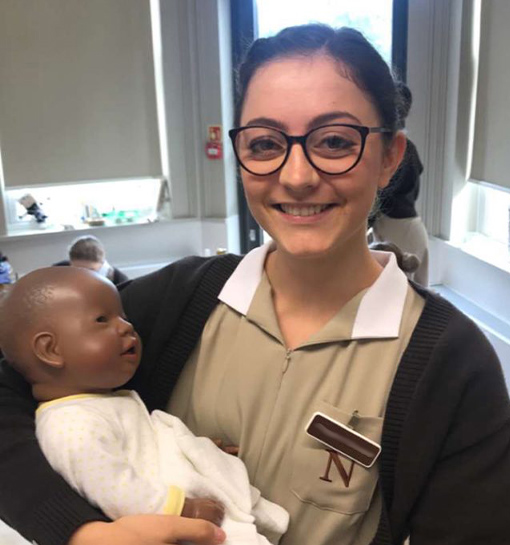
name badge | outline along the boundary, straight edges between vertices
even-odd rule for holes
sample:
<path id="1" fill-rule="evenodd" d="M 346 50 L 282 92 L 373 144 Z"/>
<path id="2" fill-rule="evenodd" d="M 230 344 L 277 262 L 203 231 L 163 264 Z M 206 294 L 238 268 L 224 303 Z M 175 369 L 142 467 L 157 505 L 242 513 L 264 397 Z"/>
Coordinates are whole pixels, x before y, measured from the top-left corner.
<path id="1" fill-rule="evenodd" d="M 381 451 L 381 446 L 375 442 L 365 437 L 348 426 L 336 421 L 320 412 L 315 412 L 305 429 L 306 433 L 329 448 L 339 453 L 366 468 L 370 468 L 376 461 Z"/>

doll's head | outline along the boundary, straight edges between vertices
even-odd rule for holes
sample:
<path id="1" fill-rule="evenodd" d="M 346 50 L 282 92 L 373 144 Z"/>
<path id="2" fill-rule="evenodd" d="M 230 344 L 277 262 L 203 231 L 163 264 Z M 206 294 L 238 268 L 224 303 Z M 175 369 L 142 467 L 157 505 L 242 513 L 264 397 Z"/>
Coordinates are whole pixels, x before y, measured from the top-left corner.
<path id="1" fill-rule="evenodd" d="M 139 364 L 141 355 L 141 343 L 131 324 L 126 320 L 118 292 L 112 283 L 89 270 L 70 267 L 52 267 L 36 270 L 23 277 L 6 292 L 1 302 L 0 317 L 0 347 L 8 362 L 24 376 L 32 385 L 34 397 L 42 401 L 79 393 L 104 392 L 123 385 L 133 376 Z"/>

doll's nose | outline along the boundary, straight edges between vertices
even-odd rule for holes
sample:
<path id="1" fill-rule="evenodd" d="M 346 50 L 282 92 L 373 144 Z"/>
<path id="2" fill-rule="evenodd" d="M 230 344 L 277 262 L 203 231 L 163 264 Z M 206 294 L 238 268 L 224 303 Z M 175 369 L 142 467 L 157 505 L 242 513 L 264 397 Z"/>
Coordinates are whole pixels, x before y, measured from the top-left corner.
<path id="1" fill-rule="evenodd" d="M 119 330 L 123 336 L 124 335 L 133 334 L 134 330 L 134 328 L 132 324 L 128 321 L 121 317 L 119 317 Z"/>

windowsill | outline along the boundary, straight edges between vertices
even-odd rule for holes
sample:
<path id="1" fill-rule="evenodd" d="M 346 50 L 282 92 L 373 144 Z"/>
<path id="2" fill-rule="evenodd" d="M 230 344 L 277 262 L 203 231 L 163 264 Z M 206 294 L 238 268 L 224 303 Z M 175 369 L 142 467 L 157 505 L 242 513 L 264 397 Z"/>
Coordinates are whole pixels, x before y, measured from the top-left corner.
<path id="1" fill-rule="evenodd" d="M 432 285 L 431 289 L 438 293 L 475 321 L 481 328 L 495 335 L 510 345 L 510 324 L 491 313 L 486 310 L 455 291 L 444 285 Z"/>
<path id="2" fill-rule="evenodd" d="M 467 239 L 463 244 L 456 246 L 462 251 L 474 257 L 483 261 L 504 271 L 510 273 L 510 248 L 504 243 L 488 237 L 480 233 L 473 232 L 468 235 Z"/>
<path id="3" fill-rule="evenodd" d="M 483 328 L 504 349 L 506 361 L 510 362 L 510 313 L 508 302 L 510 298 L 510 269 L 506 245 L 496 243 L 480 235 L 471 237 L 467 244 L 459 245 L 433 237 L 430 240 L 431 285 L 442 285 L 446 296 L 480 324 Z M 510 385 L 510 363 L 509 364 L 508 375 Z"/>
<path id="4" fill-rule="evenodd" d="M 44 235 L 49 235 L 61 233 L 79 233 L 107 229 L 114 229 L 132 227 L 139 227 L 139 226 L 165 223 L 166 224 L 173 223 L 178 224 L 197 220 L 197 218 L 183 218 L 181 219 L 175 219 L 148 221 L 149 220 L 122 223 L 118 224 L 114 223 L 97 226 L 93 226 L 85 224 L 74 226 L 67 228 L 63 225 L 56 225 L 45 228 L 34 228 L 33 224 L 25 226 L 26 228 L 11 229 L 8 233 L 0 236 L 0 241 L 9 240 L 22 239 L 35 236 Z"/>
<path id="5" fill-rule="evenodd" d="M 510 391 L 510 323 L 494 315 L 481 306 L 476 304 L 457 292 L 444 285 L 432 285 L 431 289 L 437 292 L 474 321 L 484 333 L 495 350 L 501 363 L 507 386 Z"/>

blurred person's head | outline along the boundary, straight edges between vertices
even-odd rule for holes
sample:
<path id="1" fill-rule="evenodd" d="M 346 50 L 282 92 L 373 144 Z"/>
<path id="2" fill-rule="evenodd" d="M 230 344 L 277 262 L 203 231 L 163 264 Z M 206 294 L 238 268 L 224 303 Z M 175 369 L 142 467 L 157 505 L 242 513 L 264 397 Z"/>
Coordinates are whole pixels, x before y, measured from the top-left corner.
<path id="1" fill-rule="evenodd" d="M 70 265 L 76 267 L 85 268 L 96 272 L 111 279 L 112 275 L 112 268 L 107 261 L 104 247 L 98 238 L 91 235 L 88 235 L 77 238 L 68 249 Z"/>

